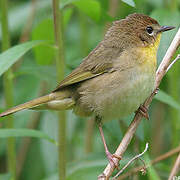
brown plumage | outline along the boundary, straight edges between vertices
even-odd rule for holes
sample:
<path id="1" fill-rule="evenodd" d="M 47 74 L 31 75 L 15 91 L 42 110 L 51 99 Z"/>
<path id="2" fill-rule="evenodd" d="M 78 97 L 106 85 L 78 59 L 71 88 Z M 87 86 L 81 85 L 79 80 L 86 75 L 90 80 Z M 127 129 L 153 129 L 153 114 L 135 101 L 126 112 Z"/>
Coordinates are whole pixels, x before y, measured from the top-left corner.
<path id="1" fill-rule="evenodd" d="M 88 116 L 93 115 L 96 117 L 104 144 L 107 156 L 112 165 L 114 156 L 110 154 L 104 141 L 101 124 L 102 121 L 123 117 L 135 111 L 144 101 L 150 94 L 153 91 L 155 79 L 156 63 L 156 55 L 160 40 L 161 32 L 173 29 L 173 27 L 167 26 L 160 26 L 157 21 L 143 14 L 132 14 L 123 19 L 124 20 L 115 21 L 110 29 L 106 32 L 104 39 L 99 44 L 82 62 L 72 73 L 65 78 L 53 92 L 48 95 L 41 97 L 26 103 L 10 109 L 0 114 L 0 117 L 25 109 L 35 108 L 42 109 L 53 109 L 58 110 L 73 109 L 75 113 L 81 116 Z"/>

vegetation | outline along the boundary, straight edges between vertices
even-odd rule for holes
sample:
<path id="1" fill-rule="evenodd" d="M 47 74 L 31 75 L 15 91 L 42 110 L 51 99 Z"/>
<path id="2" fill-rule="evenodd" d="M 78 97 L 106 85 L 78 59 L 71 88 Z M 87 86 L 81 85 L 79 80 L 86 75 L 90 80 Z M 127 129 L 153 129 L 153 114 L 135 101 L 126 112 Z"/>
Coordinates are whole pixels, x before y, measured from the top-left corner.
<path id="1" fill-rule="evenodd" d="M 158 20 L 161 25 L 169 25 L 178 27 L 174 30 L 163 34 L 158 54 L 158 64 L 160 63 L 164 55 L 180 25 L 180 1 L 176 0 L 149 0 L 145 1 L 141 0 L 63 0 L 15 0 L 17 1 L 0 0 L 1 4 L 0 13 L 1 20 L 0 41 L 0 111 L 4 111 L 8 107 L 22 103 L 49 92 L 53 90 L 61 79 L 79 65 L 82 60 L 99 42 L 112 21 L 121 19 L 133 12 L 144 13 Z M 58 113 L 53 111 L 23 111 L 7 118 L 0 118 L 0 179 L 7 180 L 13 179 L 28 180 L 55 180 L 59 179 L 63 180 L 66 175 L 66 180 L 88 180 L 97 179 L 97 177 L 103 170 L 107 163 L 103 145 L 101 141 L 100 135 L 93 120 L 89 120 L 77 117 L 70 111 Z M 127 150 L 120 165 L 121 169 L 130 159 L 144 150 L 147 141 L 149 144 L 149 149 L 142 158 L 147 163 L 164 153 L 180 146 L 180 83 L 179 78 L 180 74 L 179 67 L 180 65 L 178 61 L 167 74 L 161 83 L 160 90 L 151 104 L 149 112 L 150 117 L 150 121 L 143 120 L 137 130 L 136 135 Z M 115 151 L 133 117 L 133 114 L 126 118 L 112 121 L 104 124 L 104 131 L 108 146 L 111 153 Z M 141 180 L 153 180 L 168 179 L 169 174 L 176 159 L 177 153 L 149 167 L 145 176 L 142 176 L 140 172 L 133 175 L 128 179 Z M 126 169 L 124 173 L 129 172 L 131 168 L 142 165 L 142 161 L 135 161 L 131 166 Z M 180 53 L 179 49 L 173 59 Z M 55 19 L 55 12 L 59 17 Z M 59 2 L 59 9 L 56 7 Z M 56 20 L 57 24 L 53 25 Z"/>

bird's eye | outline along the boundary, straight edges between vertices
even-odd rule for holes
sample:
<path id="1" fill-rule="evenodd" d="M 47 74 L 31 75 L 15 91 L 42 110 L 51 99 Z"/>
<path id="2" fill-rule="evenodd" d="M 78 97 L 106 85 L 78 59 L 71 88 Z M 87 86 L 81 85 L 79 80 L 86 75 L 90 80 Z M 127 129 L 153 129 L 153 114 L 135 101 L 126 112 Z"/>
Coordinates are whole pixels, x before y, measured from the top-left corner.
<path id="1" fill-rule="evenodd" d="M 153 31 L 153 28 L 150 26 L 149 25 L 146 29 L 147 33 L 150 35 L 152 35 Z"/>

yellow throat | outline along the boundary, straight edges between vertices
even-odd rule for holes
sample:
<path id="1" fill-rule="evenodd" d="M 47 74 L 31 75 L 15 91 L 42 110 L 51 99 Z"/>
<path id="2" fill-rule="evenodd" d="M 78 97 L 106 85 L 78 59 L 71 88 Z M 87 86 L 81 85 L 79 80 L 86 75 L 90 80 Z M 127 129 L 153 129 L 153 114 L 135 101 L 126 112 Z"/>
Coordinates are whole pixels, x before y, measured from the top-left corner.
<path id="1" fill-rule="evenodd" d="M 152 69 L 156 68 L 157 62 L 157 51 L 160 43 L 161 35 L 162 34 L 158 34 L 155 42 L 152 44 L 146 47 L 140 48 L 140 52 L 139 52 L 141 55 L 141 59 L 140 57 L 143 66 L 146 66 L 150 68 L 151 69 Z M 142 59 L 143 57 L 143 61 Z"/>

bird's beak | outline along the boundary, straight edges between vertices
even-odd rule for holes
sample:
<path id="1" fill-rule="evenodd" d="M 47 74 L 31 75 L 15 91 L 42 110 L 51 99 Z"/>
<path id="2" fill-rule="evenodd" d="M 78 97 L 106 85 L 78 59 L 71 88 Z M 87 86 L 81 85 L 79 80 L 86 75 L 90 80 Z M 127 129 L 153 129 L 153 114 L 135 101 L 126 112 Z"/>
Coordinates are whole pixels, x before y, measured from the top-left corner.
<path id="1" fill-rule="evenodd" d="M 175 28 L 174 26 L 161 26 L 158 31 L 158 33 L 161 32 L 167 31 L 171 30 Z"/>

